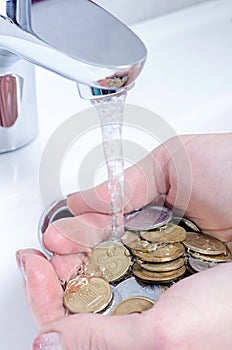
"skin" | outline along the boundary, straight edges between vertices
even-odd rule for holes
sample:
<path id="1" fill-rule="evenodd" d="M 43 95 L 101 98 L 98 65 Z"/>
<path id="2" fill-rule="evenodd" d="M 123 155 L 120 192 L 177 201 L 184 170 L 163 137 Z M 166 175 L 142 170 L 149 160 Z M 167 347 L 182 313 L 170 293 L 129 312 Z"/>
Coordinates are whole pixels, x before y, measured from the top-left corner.
<path id="1" fill-rule="evenodd" d="M 106 349 L 115 350 L 132 349 L 162 350 L 166 349 L 179 350 L 231 349 L 232 337 L 231 333 L 232 325 L 232 263 L 223 264 L 179 281 L 166 291 L 155 304 L 153 308 L 141 314 L 134 314 L 126 316 L 109 316 L 86 314 L 65 316 L 62 301 L 62 291 L 59 278 L 63 281 L 68 279 L 77 272 L 90 247 L 109 236 L 110 210 L 106 184 L 102 184 L 97 188 L 80 193 L 72 194 L 68 200 L 68 205 L 76 217 L 71 219 L 62 219 L 49 227 L 44 235 L 44 246 L 55 254 L 50 263 L 40 252 L 33 250 L 22 250 L 17 253 L 18 264 L 23 273 L 26 296 L 34 317 L 40 328 L 39 334 L 33 345 L 33 350 L 40 349 L 41 336 L 49 332 L 58 332 L 64 350 Z M 125 203 L 125 213 L 141 207 L 151 202 L 163 203 L 192 220 L 205 232 L 226 242 L 232 248 L 232 217 L 231 213 L 232 193 L 232 133 L 226 134 L 190 135 L 173 138 L 157 148 L 147 157 L 135 166 L 126 170 Z M 56 349 L 51 346 L 45 349 Z"/>

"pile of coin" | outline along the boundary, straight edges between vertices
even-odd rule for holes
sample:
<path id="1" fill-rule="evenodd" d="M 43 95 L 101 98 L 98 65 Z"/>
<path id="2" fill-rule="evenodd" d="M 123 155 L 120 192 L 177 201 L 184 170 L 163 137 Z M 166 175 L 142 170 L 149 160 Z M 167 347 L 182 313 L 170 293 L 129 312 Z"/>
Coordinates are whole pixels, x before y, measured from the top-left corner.
<path id="1" fill-rule="evenodd" d="M 149 206 L 125 216 L 125 233 L 121 240 L 116 242 L 104 242 L 93 249 L 79 275 L 74 279 L 68 282 L 64 294 L 64 304 L 68 311 L 72 313 L 91 312 L 96 313 L 100 312 L 106 315 L 118 315 L 144 311 L 151 307 L 162 293 L 172 284 L 188 275 L 214 266 L 220 263 L 231 261 L 231 256 L 230 252 L 224 243 L 201 232 L 195 224 L 184 218 L 173 218 L 171 210 L 161 207 Z"/>
<path id="2" fill-rule="evenodd" d="M 171 222 L 172 217 L 171 212 L 166 207 L 165 216 L 162 208 L 150 206 L 127 217 L 126 224 L 126 228 L 127 230 L 122 238 L 122 241 L 125 246 L 130 249 L 134 262 L 132 269 L 132 273 L 141 280 L 150 283 L 164 283 L 176 281 L 178 279 L 183 276 L 186 271 L 184 254 L 185 250 L 184 246 L 182 243 L 187 235 L 185 229 Z"/>
<path id="3" fill-rule="evenodd" d="M 184 244 L 186 248 L 186 257 L 189 271 L 194 273 L 195 272 L 199 272 L 217 265 L 217 264 L 224 263 L 231 261 L 231 253 L 225 243 L 221 241 L 206 234 L 201 233 L 187 232 L 187 235 Z"/>

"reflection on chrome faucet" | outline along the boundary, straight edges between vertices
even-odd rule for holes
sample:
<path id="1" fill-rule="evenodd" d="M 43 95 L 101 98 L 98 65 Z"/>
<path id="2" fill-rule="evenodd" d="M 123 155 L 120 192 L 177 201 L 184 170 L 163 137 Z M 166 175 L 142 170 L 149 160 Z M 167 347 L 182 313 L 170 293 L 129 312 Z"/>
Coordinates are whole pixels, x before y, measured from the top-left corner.
<path id="1" fill-rule="evenodd" d="M 7 128 L 12 126 L 16 122 L 18 115 L 18 109 L 19 111 L 18 105 L 19 103 L 17 87 L 17 77 L 12 74 L 8 74 L 0 76 L 0 92 L 1 90 L 0 99 L 0 126 Z"/>
<path id="2" fill-rule="evenodd" d="M 43 0 L 39 1 L 27 0 L 0 0 L 0 77 L 10 73 L 23 79 L 22 106 L 16 123 L 12 123 L 16 116 L 11 117 L 12 124 L 7 130 L 7 136 L 4 136 L 3 122 L 0 127 L 0 152 L 17 148 L 30 141 L 36 134 L 35 130 L 23 138 L 17 141 L 17 128 L 21 128 L 24 109 L 23 104 L 34 101 L 34 86 L 28 87 L 28 83 L 34 85 L 31 79 L 34 67 L 30 67 L 30 63 L 44 67 L 60 75 L 77 82 L 79 92 L 81 97 L 87 99 L 95 99 L 110 94 L 115 94 L 131 87 L 139 74 L 146 59 L 146 48 L 139 38 L 126 26 L 92 1 L 84 0 Z M 35 104 L 30 107 L 29 115 L 36 115 Z M 12 104 L 16 98 L 13 93 L 10 105 L 12 110 Z M 27 128 L 34 129 L 36 122 L 31 125 L 27 124 Z M 24 60 L 31 62 L 26 65 Z"/>

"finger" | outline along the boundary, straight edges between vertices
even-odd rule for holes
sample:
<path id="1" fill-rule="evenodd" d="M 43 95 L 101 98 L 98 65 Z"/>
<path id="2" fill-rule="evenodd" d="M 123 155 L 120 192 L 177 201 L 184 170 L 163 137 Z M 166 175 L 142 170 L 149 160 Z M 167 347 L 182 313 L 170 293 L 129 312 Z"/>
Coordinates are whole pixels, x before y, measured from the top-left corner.
<path id="1" fill-rule="evenodd" d="M 111 231 L 111 220 L 112 220 L 110 216 L 96 213 L 87 213 L 71 218 L 66 218 L 58 220 L 49 226 L 43 235 L 43 243 L 46 249 L 52 252 L 63 255 L 69 254 L 73 254 L 81 252 L 89 253 L 90 248 L 94 246 L 100 242 L 109 238 Z"/>
<path id="2" fill-rule="evenodd" d="M 35 320 L 40 326 L 42 326 L 47 323 L 63 316 L 64 315 L 63 300 L 63 291 L 57 276 L 52 266 L 46 258 L 39 254 L 26 250 L 20 252 L 20 266 L 23 273 L 27 300 Z"/>
<path id="3" fill-rule="evenodd" d="M 50 263 L 51 263 L 59 278 L 61 282 L 61 284 L 63 284 L 76 276 L 82 268 L 84 263 L 86 259 L 86 254 L 80 253 L 76 254 L 64 255 L 58 255 L 56 254 L 51 258 Z"/>
<path id="4" fill-rule="evenodd" d="M 169 159 L 169 155 L 164 146 L 160 146 L 141 161 L 135 165 L 129 168 L 125 172 L 124 197 L 124 210 L 126 213 L 144 206 L 160 196 L 166 193 L 168 188 L 168 177 L 166 165 Z M 67 203 L 70 209 L 76 216 L 86 212 L 93 212 L 110 213 L 111 211 L 110 200 L 107 185 L 107 181 L 95 188 L 88 190 L 72 194 L 68 196 Z"/>
<path id="5" fill-rule="evenodd" d="M 232 286 L 232 263 L 224 263 L 191 276 L 183 279 L 171 287 L 160 297 L 155 305 L 155 309 L 156 313 L 154 315 L 159 321 L 157 334 L 159 338 L 165 340 L 165 349 L 182 350 L 186 350 L 186 345 L 189 343 L 192 350 L 205 349 L 210 349 L 215 350 L 220 349 L 229 349 L 231 346 L 231 331 L 232 325 L 231 310 L 232 304 L 231 300 Z"/>
<path id="6" fill-rule="evenodd" d="M 192 350 L 207 349 L 229 349 L 231 344 L 231 332 L 232 322 L 231 318 L 232 264 L 228 263 L 216 267 L 184 279 L 177 283 L 165 292 L 158 300 L 153 308 L 139 315 L 117 316 L 90 315 L 84 314 L 71 316 L 53 322 L 42 329 L 33 346 L 33 350 L 44 349 L 70 349 L 74 350 L 87 349 L 136 350 L 145 349 L 149 350 L 162 349 L 185 350 L 189 343 Z"/>
<path id="7" fill-rule="evenodd" d="M 54 322 L 42 330 L 40 334 L 35 341 L 33 345 L 33 350 L 43 349 L 42 345 L 43 343 L 44 349 L 66 349 L 79 350 L 84 349 L 119 350 L 126 350 L 131 349 L 138 350 L 145 349 L 149 350 L 155 348 L 152 347 L 155 338 L 151 332 L 151 326 L 145 312 L 144 314 L 140 315 L 136 314 L 127 316 L 109 316 L 86 314 L 74 315 Z M 152 334 L 151 338 L 147 334 Z"/>
<path id="8" fill-rule="evenodd" d="M 41 251 L 31 248 L 33 249 L 27 248 L 29 249 L 18 250 L 16 253 L 16 260 L 18 268 L 21 273 L 23 278 L 23 282 L 24 288 L 24 290 L 26 286 L 25 283 L 26 277 L 24 269 L 23 259 L 23 255 L 36 255 L 40 256 L 44 258 L 46 258 L 46 257 Z M 25 291 L 26 293 L 26 290 Z"/>

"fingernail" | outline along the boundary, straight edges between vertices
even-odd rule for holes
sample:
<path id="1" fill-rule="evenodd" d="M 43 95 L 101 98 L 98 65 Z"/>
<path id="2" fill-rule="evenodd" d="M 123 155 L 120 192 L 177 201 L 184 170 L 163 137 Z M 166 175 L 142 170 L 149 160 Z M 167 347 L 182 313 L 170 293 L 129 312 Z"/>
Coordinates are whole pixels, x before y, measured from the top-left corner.
<path id="1" fill-rule="evenodd" d="M 26 260 L 26 255 L 29 255 L 27 254 L 23 254 L 20 250 L 16 252 L 16 258 L 17 264 L 19 269 L 22 274 L 23 277 L 26 283 L 27 280 L 26 267 L 25 258 Z"/>
<path id="2" fill-rule="evenodd" d="M 77 193 L 75 192 L 68 194 L 67 197 L 68 199 Z"/>
<path id="3" fill-rule="evenodd" d="M 50 332 L 52 333 L 47 333 L 43 334 L 36 339 L 33 344 L 33 350 L 64 350 L 64 348 L 61 343 L 61 338 L 60 334 L 55 332 Z"/>

